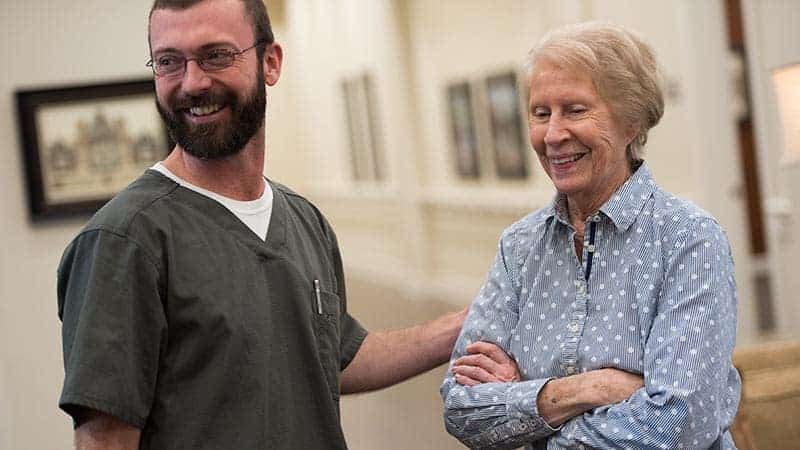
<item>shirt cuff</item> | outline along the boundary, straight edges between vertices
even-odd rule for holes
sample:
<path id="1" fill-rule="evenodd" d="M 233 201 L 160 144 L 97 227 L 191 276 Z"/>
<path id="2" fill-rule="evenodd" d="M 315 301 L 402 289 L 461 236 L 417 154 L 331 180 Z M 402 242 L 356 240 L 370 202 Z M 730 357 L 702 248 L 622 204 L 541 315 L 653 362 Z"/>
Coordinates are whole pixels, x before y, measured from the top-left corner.
<path id="1" fill-rule="evenodd" d="M 514 382 L 507 392 L 507 410 L 509 418 L 518 419 L 524 422 L 534 422 L 536 428 L 546 430 L 553 433 L 561 429 L 561 426 L 554 428 L 549 425 L 539 414 L 537 401 L 539 393 L 546 383 L 555 378 L 546 378 L 515 383 Z"/>

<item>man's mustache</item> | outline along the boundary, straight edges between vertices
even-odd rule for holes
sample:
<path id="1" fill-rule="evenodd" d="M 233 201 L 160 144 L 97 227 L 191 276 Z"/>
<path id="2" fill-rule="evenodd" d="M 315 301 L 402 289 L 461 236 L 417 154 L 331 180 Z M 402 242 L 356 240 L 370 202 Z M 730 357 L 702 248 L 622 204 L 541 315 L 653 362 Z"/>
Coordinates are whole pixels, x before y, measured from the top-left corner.
<path id="1" fill-rule="evenodd" d="M 211 105 L 223 105 L 234 104 L 236 101 L 235 95 L 229 91 L 223 92 L 205 92 L 198 95 L 179 95 L 175 97 L 168 103 L 171 110 L 176 112 L 195 107 L 203 107 Z"/>

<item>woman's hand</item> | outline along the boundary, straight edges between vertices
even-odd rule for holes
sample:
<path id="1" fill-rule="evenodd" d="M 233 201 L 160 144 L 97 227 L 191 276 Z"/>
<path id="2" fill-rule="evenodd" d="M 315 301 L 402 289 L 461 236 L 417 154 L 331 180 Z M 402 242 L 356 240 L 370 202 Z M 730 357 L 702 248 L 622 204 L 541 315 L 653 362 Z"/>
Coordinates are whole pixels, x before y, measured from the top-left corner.
<path id="1" fill-rule="evenodd" d="M 506 354 L 502 348 L 492 343 L 480 341 L 467 345 L 466 350 L 469 354 L 458 358 L 453 364 L 452 369 L 456 382 L 462 385 L 469 386 L 492 382 L 515 382 L 521 379 L 516 362 Z"/>

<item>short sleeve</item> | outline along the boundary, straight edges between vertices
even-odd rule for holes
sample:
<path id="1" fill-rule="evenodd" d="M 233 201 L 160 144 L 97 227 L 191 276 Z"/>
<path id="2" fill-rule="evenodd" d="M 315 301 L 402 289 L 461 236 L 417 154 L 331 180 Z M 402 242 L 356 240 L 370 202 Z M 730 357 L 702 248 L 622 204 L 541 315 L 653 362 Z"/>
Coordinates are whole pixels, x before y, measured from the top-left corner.
<path id="1" fill-rule="evenodd" d="M 65 379 L 58 406 L 72 416 L 78 426 L 82 413 L 88 408 L 106 413 L 139 428 L 144 427 L 153 401 L 160 353 L 166 340 L 167 331 L 166 320 L 161 300 L 160 274 L 154 260 L 138 245 L 126 237 L 106 230 L 91 230 L 82 233 L 72 242 L 63 255 L 58 272 L 58 311 L 62 324 L 63 351 L 65 370 Z"/>

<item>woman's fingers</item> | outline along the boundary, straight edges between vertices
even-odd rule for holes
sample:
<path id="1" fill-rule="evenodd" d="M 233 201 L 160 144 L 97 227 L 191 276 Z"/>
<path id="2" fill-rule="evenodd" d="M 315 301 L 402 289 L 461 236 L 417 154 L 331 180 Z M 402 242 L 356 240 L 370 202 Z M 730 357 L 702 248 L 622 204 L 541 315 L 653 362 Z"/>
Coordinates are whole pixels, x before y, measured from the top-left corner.
<path id="1" fill-rule="evenodd" d="M 492 382 L 512 382 L 521 380 L 515 361 L 511 358 L 497 345 L 486 342 L 477 342 L 469 345 L 466 349 L 469 354 L 461 357 L 454 361 L 452 370 L 456 377 L 456 381 L 463 385 L 470 386 L 481 383 Z"/>
<path id="2" fill-rule="evenodd" d="M 495 344 L 487 342 L 480 341 L 471 344 L 466 347 L 466 351 L 471 354 L 462 358 L 469 358 L 475 356 L 482 356 L 474 360 L 478 363 L 472 365 L 477 365 L 494 374 L 498 381 L 507 382 L 519 381 L 521 377 L 516 363 L 502 348 Z M 467 359 L 468 362 L 473 360 Z"/>
<path id="3" fill-rule="evenodd" d="M 494 374 L 479 366 L 473 365 L 458 365 L 453 367 L 453 373 L 464 376 L 481 383 L 496 382 L 500 381 Z"/>
<path id="4" fill-rule="evenodd" d="M 486 355 L 480 354 L 473 354 L 460 357 L 454 363 L 454 365 L 465 366 L 473 366 L 478 367 L 490 373 L 497 373 L 498 369 L 500 369 L 500 365 Z"/>
<path id="5" fill-rule="evenodd" d="M 456 382 L 459 384 L 470 387 L 473 386 L 481 384 L 478 380 L 474 380 L 464 375 L 459 374 L 455 374 L 454 377 Z"/>
<path id="6" fill-rule="evenodd" d="M 510 358 L 502 348 L 495 344 L 483 341 L 479 341 L 471 344 L 466 347 L 466 351 L 471 354 L 481 354 L 485 355 L 494 361 L 499 364 L 507 364 L 513 360 Z"/>

